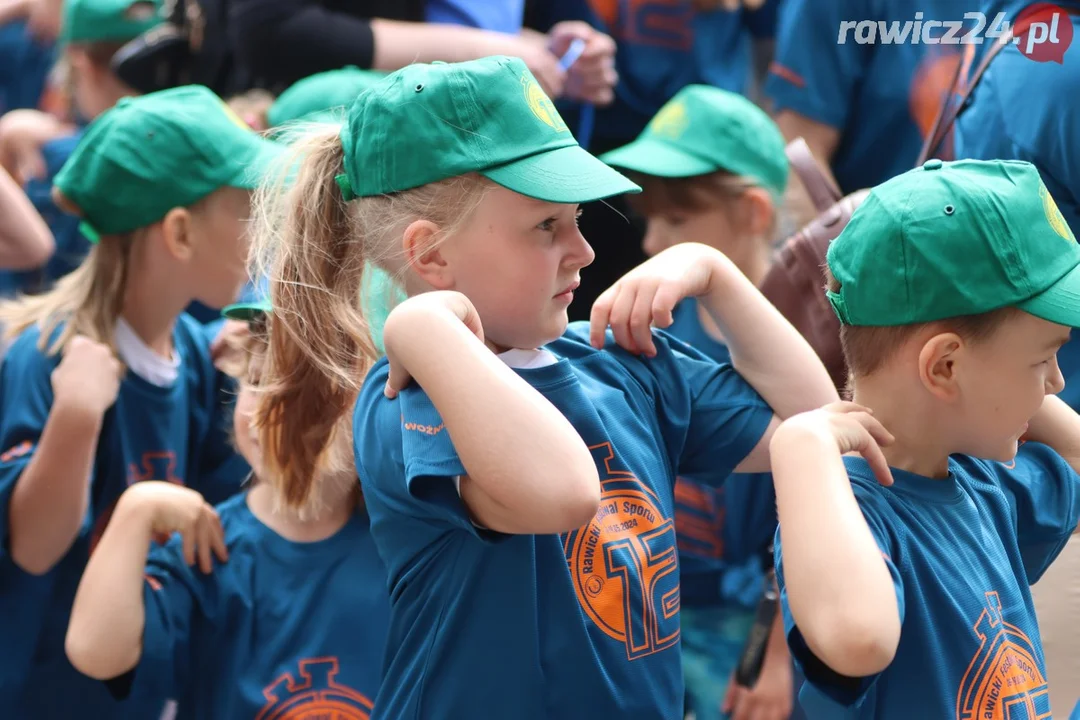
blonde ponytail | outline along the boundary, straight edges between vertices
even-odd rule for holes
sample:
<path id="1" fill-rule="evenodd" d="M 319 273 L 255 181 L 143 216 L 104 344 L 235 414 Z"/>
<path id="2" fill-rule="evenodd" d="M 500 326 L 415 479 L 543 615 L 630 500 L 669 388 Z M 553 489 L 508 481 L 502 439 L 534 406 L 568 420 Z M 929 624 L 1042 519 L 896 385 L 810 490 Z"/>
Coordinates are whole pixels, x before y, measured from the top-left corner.
<path id="1" fill-rule="evenodd" d="M 455 232 L 470 216 L 490 184 L 478 175 L 459 176 L 403 192 L 346 201 L 335 178 L 345 171 L 339 125 L 310 125 L 301 129 L 281 170 L 256 193 L 251 274 L 269 279 L 272 312 L 269 345 L 263 369 L 256 418 L 268 481 L 276 485 L 281 499 L 291 510 L 309 506 L 317 479 L 341 471 L 343 463 L 351 462 L 351 411 L 365 375 L 380 355 L 373 342 L 360 297 L 365 267 L 370 262 L 399 277 L 404 271 L 400 242 L 406 225 L 416 219 L 427 219 L 441 227 L 440 241 Z"/>

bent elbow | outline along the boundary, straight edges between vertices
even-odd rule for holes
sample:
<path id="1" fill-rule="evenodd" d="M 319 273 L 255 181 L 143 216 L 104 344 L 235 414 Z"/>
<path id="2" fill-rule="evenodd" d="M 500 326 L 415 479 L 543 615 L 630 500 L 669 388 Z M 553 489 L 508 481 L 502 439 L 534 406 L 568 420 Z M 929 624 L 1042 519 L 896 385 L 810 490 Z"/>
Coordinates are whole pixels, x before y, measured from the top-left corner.
<path id="1" fill-rule="evenodd" d="M 138 662 L 139 651 L 121 653 L 110 642 L 95 642 L 94 639 L 78 631 L 77 625 L 73 622 L 69 629 L 65 639 L 65 652 L 71 665 L 82 674 L 95 680 L 104 681 L 118 677 L 133 668 Z"/>
<path id="2" fill-rule="evenodd" d="M 589 466 L 576 474 L 575 480 L 564 497 L 564 504 L 563 508 L 567 529 L 576 529 L 584 526 L 594 518 L 599 508 L 601 501 L 601 488 L 598 474 L 594 465 L 590 461 Z"/>
<path id="3" fill-rule="evenodd" d="M 834 621 L 823 623 L 813 637 L 803 633 L 808 645 L 818 658 L 836 672 L 847 677 L 865 677 L 874 675 L 886 669 L 894 659 L 898 647 L 900 630 L 898 622 L 884 622 L 879 614 L 860 616 L 856 613 L 842 613 Z"/>

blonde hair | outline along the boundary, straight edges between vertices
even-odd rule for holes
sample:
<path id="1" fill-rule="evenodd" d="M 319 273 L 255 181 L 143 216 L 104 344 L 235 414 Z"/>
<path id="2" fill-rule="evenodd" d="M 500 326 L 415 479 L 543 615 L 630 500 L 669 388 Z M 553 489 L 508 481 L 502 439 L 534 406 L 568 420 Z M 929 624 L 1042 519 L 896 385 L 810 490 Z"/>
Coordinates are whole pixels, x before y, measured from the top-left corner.
<path id="1" fill-rule="evenodd" d="M 351 460 L 351 410 L 365 376 L 378 357 L 362 307 L 360 288 L 366 264 L 375 263 L 391 273 L 401 268 L 401 237 L 409 222 L 424 218 L 440 226 L 439 242 L 458 231 L 478 205 L 490 183 L 477 175 L 464 175 L 401 192 L 346 201 L 335 178 L 344 172 L 344 153 L 337 124 L 307 124 L 278 171 L 255 193 L 251 275 L 268 278 L 273 311 L 267 356 L 264 363 L 254 423 L 258 429 L 267 473 L 287 506 L 296 510 L 309 504 L 318 471 L 334 464 L 335 448 L 348 446 Z"/>
<path id="2" fill-rule="evenodd" d="M 40 329 L 39 350 L 51 355 L 61 352 L 71 338 L 78 334 L 111 347 L 115 353 L 115 328 L 122 309 L 129 270 L 131 250 L 141 231 L 129 234 L 101 237 L 81 264 L 72 272 L 56 281 L 53 289 L 38 295 L 25 295 L 0 303 L 0 325 L 4 326 L 4 339 L 11 340 L 36 324 Z M 50 338 L 62 323 L 64 328 L 50 344 Z"/>
<path id="3" fill-rule="evenodd" d="M 40 294 L 19 296 L 12 300 L 0 302 L 0 326 L 4 327 L 4 338 L 10 341 L 35 324 L 40 328 L 39 349 L 51 355 L 60 353 L 73 336 L 81 335 L 111 348 L 116 355 L 115 330 L 123 308 L 132 260 L 133 247 L 146 236 L 148 226 L 126 233 L 109 235 L 103 234 L 94 242 L 85 258 L 75 270 L 57 280 L 51 289 Z M 69 214 L 82 217 L 84 212 L 55 186 L 51 195 L 56 205 Z M 218 195 L 217 190 L 192 203 L 187 209 L 194 214 L 206 213 Z M 65 325 L 52 343 L 49 339 L 61 324 Z"/>

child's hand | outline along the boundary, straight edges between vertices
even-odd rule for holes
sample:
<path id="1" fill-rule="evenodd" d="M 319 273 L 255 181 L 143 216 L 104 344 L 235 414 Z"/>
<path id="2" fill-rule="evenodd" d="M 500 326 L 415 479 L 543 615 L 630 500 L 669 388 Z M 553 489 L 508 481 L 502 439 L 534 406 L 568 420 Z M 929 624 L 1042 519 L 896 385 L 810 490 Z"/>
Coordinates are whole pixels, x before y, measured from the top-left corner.
<path id="1" fill-rule="evenodd" d="M 197 559 L 201 570 L 207 574 L 213 571 L 213 555 L 223 562 L 229 560 L 224 538 L 224 532 L 217 512 L 198 492 L 174 483 L 159 481 L 143 481 L 135 484 L 125 492 L 125 505 L 135 505 L 140 516 L 146 518 L 153 537 L 166 540 L 172 533 L 179 532 L 182 538 L 182 550 L 185 561 L 189 566 L 194 565 Z"/>
<path id="2" fill-rule="evenodd" d="M 384 393 L 386 397 L 392 399 L 411 382 L 411 375 L 398 358 L 395 348 L 403 336 L 407 335 L 410 318 L 431 313 L 449 313 L 448 319 L 460 321 L 483 342 L 484 334 L 480 319 L 471 301 L 461 293 L 450 291 L 434 291 L 415 296 L 395 307 L 388 317 L 384 329 L 384 345 L 390 368 L 390 372 Z"/>
<path id="3" fill-rule="evenodd" d="M 813 433 L 826 433 L 834 439 L 841 454 L 857 453 L 866 459 L 879 483 L 884 486 L 891 486 L 894 480 L 881 448 L 894 442 L 894 438 L 872 414 L 872 410 L 851 402 L 840 402 L 827 405 L 820 409 L 796 415 L 784 422 L 781 426 L 798 427 Z"/>
<path id="4" fill-rule="evenodd" d="M 720 711 L 733 720 L 789 720 L 792 711 L 794 691 L 791 664 L 788 656 L 784 655 L 778 660 L 771 661 L 766 657 L 765 665 L 754 687 L 749 688 L 738 685 L 732 676 Z"/>
<path id="5" fill-rule="evenodd" d="M 78 334 L 69 341 L 63 352 L 63 358 L 51 376 L 51 384 L 57 404 L 79 410 L 96 417 L 104 414 L 115 401 L 121 380 L 122 366 L 109 347 Z"/>
<path id="6" fill-rule="evenodd" d="M 632 353 L 653 357 L 656 353 L 651 327 L 667 328 L 673 321 L 672 309 L 684 298 L 701 296 L 709 291 L 718 251 L 705 245 L 696 243 L 682 243 L 665 250 L 628 273 L 600 295 L 593 306 L 590 319 L 590 342 L 598 349 L 603 347 L 606 328 L 610 326 L 619 345 Z"/>
<path id="7" fill-rule="evenodd" d="M 4 114 L 0 122 L 0 165 L 5 169 L 21 184 L 33 178 L 43 178 L 46 173 L 46 166 L 41 150 L 42 146 L 50 141 L 73 131 L 73 127 L 62 122 L 51 115 L 37 110 L 27 109 L 17 109 Z"/>
<path id="8" fill-rule="evenodd" d="M 580 57 L 567 70 L 564 96 L 604 107 L 614 101 L 614 89 L 618 81 L 618 75 L 615 69 L 616 43 L 611 37 L 596 30 L 587 23 L 580 21 L 562 21 L 553 26 L 547 35 L 554 56 L 562 57 L 574 41 L 579 39 L 585 41 L 585 48 Z"/>

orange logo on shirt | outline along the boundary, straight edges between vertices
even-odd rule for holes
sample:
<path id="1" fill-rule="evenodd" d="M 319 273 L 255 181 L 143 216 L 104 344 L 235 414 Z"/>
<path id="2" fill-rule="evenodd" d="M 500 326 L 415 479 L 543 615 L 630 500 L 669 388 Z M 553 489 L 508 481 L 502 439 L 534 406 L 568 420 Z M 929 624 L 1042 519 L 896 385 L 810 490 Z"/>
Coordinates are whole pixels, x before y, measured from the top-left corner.
<path id="1" fill-rule="evenodd" d="M 610 637 L 625 644 L 628 659 L 635 660 L 675 646 L 679 637 L 679 580 L 674 523 L 660 511 L 659 499 L 630 472 L 613 469 L 616 462 L 610 442 L 590 448 L 601 469 L 602 503 L 589 525 L 564 536 L 564 549 L 580 605 L 595 625 Z"/>
<path id="2" fill-rule="evenodd" d="M 323 657 L 300 660 L 298 667 L 299 679 L 294 679 L 293 673 L 285 673 L 262 691 L 267 701 L 254 720 L 369 720 L 373 707 L 372 701 L 360 693 L 334 680 L 340 669 L 338 657 Z"/>
<path id="3" fill-rule="evenodd" d="M 20 443 L 12 447 L 0 455 L 0 462 L 7 462 L 29 454 L 33 449 L 35 444 L 28 440 Z"/>
<path id="4" fill-rule="evenodd" d="M 1036 651 L 1031 641 L 1019 628 L 1004 621 L 998 592 L 986 592 L 986 604 L 973 629 L 981 644 L 962 679 L 957 700 L 957 720 L 1045 720 L 1051 718 L 1048 688 Z"/>

